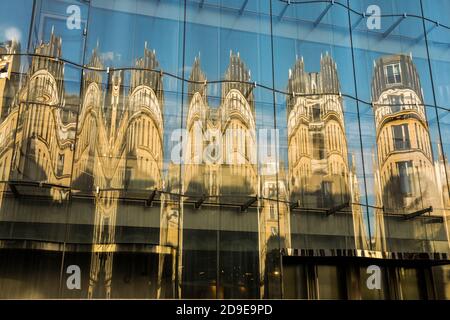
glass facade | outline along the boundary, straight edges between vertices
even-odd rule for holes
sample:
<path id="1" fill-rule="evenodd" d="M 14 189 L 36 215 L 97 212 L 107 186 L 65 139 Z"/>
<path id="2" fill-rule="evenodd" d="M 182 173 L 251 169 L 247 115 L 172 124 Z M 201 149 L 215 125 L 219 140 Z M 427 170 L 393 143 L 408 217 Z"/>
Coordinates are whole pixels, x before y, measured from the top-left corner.
<path id="1" fill-rule="evenodd" d="M 315 1 L 253 0 L 10 0 L 0 3 L 0 298 L 166 298 L 275 299 L 450 299 L 450 167 L 448 163 L 450 124 L 450 24 L 446 24 L 450 0 L 319 0 Z"/>

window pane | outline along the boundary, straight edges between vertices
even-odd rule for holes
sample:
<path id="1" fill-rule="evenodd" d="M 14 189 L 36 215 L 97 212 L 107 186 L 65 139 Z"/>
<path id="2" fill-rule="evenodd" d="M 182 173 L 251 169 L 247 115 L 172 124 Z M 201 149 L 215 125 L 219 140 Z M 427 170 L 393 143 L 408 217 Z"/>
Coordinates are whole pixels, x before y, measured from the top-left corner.
<path id="1" fill-rule="evenodd" d="M 317 271 L 319 299 L 343 299 L 346 297 L 345 288 L 345 279 L 341 273 L 338 267 L 334 266 L 321 265 L 317 266 Z"/>
<path id="2" fill-rule="evenodd" d="M 421 270 L 412 268 L 399 268 L 402 295 L 402 299 L 407 300 L 417 300 L 424 299 L 426 294 L 426 288 L 424 285 Z"/>

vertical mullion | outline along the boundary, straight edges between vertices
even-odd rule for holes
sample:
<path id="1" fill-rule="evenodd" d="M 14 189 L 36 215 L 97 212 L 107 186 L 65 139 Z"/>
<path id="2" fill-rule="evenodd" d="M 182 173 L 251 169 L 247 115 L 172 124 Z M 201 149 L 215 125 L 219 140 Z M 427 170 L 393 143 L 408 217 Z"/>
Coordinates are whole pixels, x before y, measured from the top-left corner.
<path id="1" fill-rule="evenodd" d="M 447 190 L 450 190 L 447 168 L 447 159 L 444 154 L 443 142 L 442 137 L 440 125 L 439 114 L 437 106 L 436 92 L 430 55 L 428 37 L 428 33 L 426 29 L 425 19 L 424 17 L 423 0 L 420 0 L 421 11 L 422 21 L 424 33 L 425 45 L 426 49 L 428 66 L 429 70 L 434 103 L 433 107 L 435 111 L 436 115 L 436 119 L 438 131 L 440 147 L 441 149 L 444 166 L 445 178 L 447 186 Z M 445 215 L 445 204 L 444 209 L 443 215 Z M 425 107 L 425 114 L 426 112 L 426 105 Z"/>
<path id="2" fill-rule="evenodd" d="M 282 248 L 281 237 L 280 212 L 279 187 L 279 176 L 278 172 L 279 160 L 279 148 L 277 136 L 280 136 L 276 133 L 277 131 L 276 94 L 275 89 L 275 71 L 274 50 L 273 17 L 273 4 L 272 0 L 270 0 L 270 27 L 271 49 L 272 89 L 273 107 L 273 114 L 274 118 L 273 122 L 273 126 L 275 130 L 275 155 L 276 171 L 275 175 L 276 185 L 276 201 L 277 205 L 278 239 L 278 258 L 280 271 L 279 278 L 280 285 L 279 295 L 282 300 L 284 295 L 283 292 L 284 291 L 283 284 L 283 270 L 281 252 Z M 267 268 L 265 268 L 265 272 L 267 272 Z"/>
<path id="3" fill-rule="evenodd" d="M 38 0 L 33 0 L 32 11 L 31 19 L 29 28 L 29 32 L 28 39 L 27 48 L 26 52 L 28 53 L 32 52 L 29 50 L 32 50 L 31 46 L 32 42 L 32 35 L 35 18 L 37 4 L 36 1 Z"/>
<path id="4" fill-rule="evenodd" d="M 356 68 L 354 48 L 353 41 L 353 35 L 351 21 L 351 16 L 349 8 L 350 8 L 350 0 L 347 0 L 347 6 L 349 29 L 352 58 L 352 66 L 354 81 L 355 93 L 355 97 L 357 110 L 358 122 L 359 138 L 360 142 L 361 158 L 362 163 L 363 175 L 365 197 L 365 201 L 367 221 L 369 234 L 369 249 L 372 250 L 372 240 L 371 242 L 372 237 L 371 230 L 369 209 L 368 204 L 368 197 L 365 164 L 363 147 L 362 132 L 360 114 L 359 104 L 358 89 L 356 77 Z"/>
<path id="5" fill-rule="evenodd" d="M 180 254 L 183 253 L 179 251 L 181 247 L 182 249 L 181 238 L 183 232 L 181 224 L 183 220 L 183 211 L 181 205 L 182 194 L 185 190 L 182 190 L 182 171 L 183 161 L 180 162 L 178 187 L 180 196 L 178 198 L 178 206 L 179 210 L 178 221 L 178 247 L 176 257 L 176 261 L 175 284 L 176 288 L 175 293 L 175 298 L 178 299 L 182 297 L 180 297 L 179 286 L 180 278 L 179 272 L 180 268 L 179 264 L 180 260 Z M 180 129 L 184 128 L 183 127 L 184 107 L 184 95 L 185 75 L 185 71 L 186 35 L 186 28 L 187 6 L 187 0 L 183 0 L 184 9 L 183 10 L 183 25 L 182 29 L 183 34 L 182 47 L 182 69 L 181 80 L 182 78 L 181 92 Z M 184 152 L 183 147 L 183 136 L 180 137 L 182 142 L 181 147 L 181 156 Z"/>
<path id="6" fill-rule="evenodd" d="M 83 85 L 84 75 L 84 68 L 86 64 L 86 55 L 87 43 L 89 32 L 89 25 L 91 9 L 91 2 L 87 2 L 87 16 L 85 28 L 82 32 L 83 41 L 82 46 L 82 59 L 80 63 L 82 67 L 81 68 L 80 82 L 79 101 L 79 105 L 78 112 L 76 118 L 75 131 L 72 154 L 72 163 L 70 176 L 69 189 L 69 197 L 67 201 L 66 208 L 66 222 L 65 220 L 66 228 L 65 237 L 63 245 L 63 249 L 61 261 L 60 278 L 60 289 L 59 294 L 62 299 L 62 294 L 64 266 L 65 261 L 66 245 L 69 234 L 69 217 L 72 213 L 72 209 L 70 196 L 72 192 L 73 175 L 73 171 L 76 158 L 77 144 L 78 140 L 77 138 L 77 134 L 79 126 L 79 116 L 82 110 L 83 102 L 84 101 L 83 96 L 84 89 Z"/>

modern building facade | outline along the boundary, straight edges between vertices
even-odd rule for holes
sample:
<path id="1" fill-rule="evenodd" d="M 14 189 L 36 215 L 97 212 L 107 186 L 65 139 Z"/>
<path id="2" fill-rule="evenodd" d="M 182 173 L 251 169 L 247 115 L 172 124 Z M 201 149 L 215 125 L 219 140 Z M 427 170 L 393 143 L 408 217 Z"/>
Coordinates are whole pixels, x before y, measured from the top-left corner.
<path id="1" fill-rule="evenodd" d="M 442 5 L 450 10 L 450 0 L 393 1 L 389 7 L 382 1 L 343 0 L 326 2 L 173 0 L 163 1 L 126 0 L 119 3 L 103 0 L 21 0 L 2 3 L 0 17 L 0 298 L 93 298 L 410 299 L 450 299 L 449 145 L 445 139 L 450 132 L 450 55 L 445 48 L 450 42 L 450 29 L 439 22 Z M 382 11 L 381 17 L 368 15 L 367 9 L 375 3 Z"/>

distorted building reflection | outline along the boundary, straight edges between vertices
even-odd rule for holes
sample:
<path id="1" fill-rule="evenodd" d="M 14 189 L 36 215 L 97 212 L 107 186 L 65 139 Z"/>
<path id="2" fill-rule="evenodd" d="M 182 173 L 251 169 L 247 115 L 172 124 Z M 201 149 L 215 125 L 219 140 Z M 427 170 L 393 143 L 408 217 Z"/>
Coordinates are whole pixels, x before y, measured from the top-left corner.
<path id="1" fill-rule="evenodd" d="M 20 58 L 14 54 L 20 51 L 20 46 L 14 39 L 0 45 L 0 133 L 0 182 L 0 206 L 2 203 L 2 198 L 7 187 L 5 181 L 9 180 L 10 171 L 14 148 L 14 133 L 18 115 L 19 108 L 14 101 L 19 85 L 20 77 L 19 72 L 20 62 Z"/>
<path id="2" fill-rule="evenodd" d="M 23 189 L 19 192 L 29 193 L 48 194 L 55 200 L 61 200 L 67 198 L 67 192 L 60 187 L 68 187 L 70 183 L 76 123 L 77 106 L 66 104 L 64 82 L 64 63 L 60 60 L 62 52 L 62 39 L 52 32 L 48 43 L 41 43 L 35 50 L 36 56 L 32 57 L 26 80 L 17 95 L 17 100 L 20 110 L 15 137 L 15 149 L 13 165 L 11 172 L 11 179 L 16 181 L 34 183 L 46 183 L 52 187 L 48 189 L 38 189 L 19 184 L 16 188 Z"/>
<path id="3" fill-rule="evenodd" d="M 86 93 L 81 113 L 78 135 L 78 144 L 74 178 L 79 179 L 80 183 L 94 183 L 82 189 L 94 189 L 96 202 L 91 270 L 88 297 L 111 297 L 111 283 L 113 263 L 113 254 L 116 242 L 115 237 L 118 202 L 126 196 L 147 194 L 162 188 L 163 128 L 162 107 L 164 103 L 161 74 L 153 71 L 159 67 L 155 52 L 148 49 L 145 43 L 144 56 L 136 60 L 136 70 L 132 70 L 130 84 L 127 93 L 124 83 L 123 71 L 110 72 L 107 82 L 106 102 L 102 103 L 102 79 L 96 71 L 87 71 L 85 78 Z M 89 67 L 102 69 L 103 67 L 95 49 Z"/>
<path id="4" fill-rule="evenodd" d="M 442 177 L 440 177 L 441 169 L 442 155 L 439 150 L 439 159 L 433 154 L 430 130 L 425 107 L 422 88 L 418 72 L 411 56 L 407 55 L 395 55 L 380 57 L 374 64 L 374 70 L 372 84 L 373 110 L 375 115 L 375 120 L 377 140 L 377 151 L 379 167 L 376 173 L 377 188 L 376 192 L 378 205 L 383 208 L 384 218 L 380 210 L 377 215 L 383 237 L 388 242 L 381 245 L 386 251 L 398 251 L 407 248 L 418 252 L 436 250 L 445 252 L 448 248 L 446 232 L 443 223 L 425 223 L 421 216 L 426 214 L 420 211 L 432 207 L 428 214 L 434 211 L 434 215 L 443 216 L 448 203 L 444 203 Z M 409 222 L 393 222 L 391 215 L 409 215 L 413 218 Z M 395 229 L 391 224 L 395 223 Z"/>
<path id="5" fill-rule="evenodd" d="M 291 212 L 292 242 L 294 248 L 307 248 L 322 249 L 351 247 L 362 249 L 367 248 L 360 204 L 360 195 L 354 160 L 349 163 L 349 158 L 344 117 L 344 105 L 341 93 L 337 65 L 327 53 L 321 57 L 320 72 L 306 72 L 304 59 L 299 57 L 289 75 L 287 105 L 289 174 L 288 179 L 291 202 L 295 203 L 292 209 L 297 209 L 300 213 Z M 325 221 L 322 214 L 335 207 L 347 213 L 346 217 L 339 215 L 329 216 Z"/>
<path id="6" fill-rule="evenodd" d="M 183 265 L 184 297 L 194 297 L 200 295 L 206 297 L 252 297 L 258 289 L 258 230 L 256 209 L 249 207 L 257 202 L 258 180 L 256 157 L 256 130 L 253 85 L 249 83 L 251 74 L 238 54 L 230 53 L 229 64 L 225 73 L 221 91 L 220 106 L 215 108 L 208 104 L 208 92 L 206 76 L 201 69 L 200 57 L 195 58 L 188 87 L 188 107 L 186 123 L 187 137 L 183 175 L 183 194 L 192 198 L 196 203 L 193 209 L 185 205 L 183 223 Z M 234 261 L 240 261 L 239 265 L 234 265 Z"/>
<path id="7" fill-rule="evenodd" d="M 319 72 L 307 72 L 303 58 L 298 58 L 289 74 L 287 100 L 287 164 L 280 160 L 278 145 L 263 163 L 259 151 L 263 146 L 257 122 L 258 93 L 249 69 L 240 54 L 231 52 L 214 106 L 210 82 L 202 69 L 200 55 L 195 58 L 187 83 L 186 100 L 176 110 L 183 108 L 180 127 L 187 129 L 180 164 L 169 159 L 170 147 L 164 136 L 166 97 L 163 75 L 156 53 L 143 43 L 143 52 L 131 68 L 120 70 L 106 67 L 98 44 L 92 51 L 87 64 L 80 71 L 80 95 L 67 92 L 67 63 L 62 60 L 62 40 L 52 31 L 48 41 L 39 43 L 30 57 L 20 62 L 18 42 L 11 41 L 0 46 L 0 253 L 14 245 L 12 262 L 18 255 L 16 248 L 31 250 L 44 261 L 83 261 L 88 273 L 84 291 L 77 297 L 98 298 L 143 297 L 148 298 L 269 298 L 282 296 L 283 291 L 297 290 L 293 296 L 302 298 L 371 296 L 361 285 L 364 262 L 344 269 L 333 258 L 361 254 L 385 257 L 391 252 L 448 253 L 448 232 L 444 222 L 424 219 L 446 216 L 449 207 L 448 190 L 444 176 L 446 159 L 440 149 L 433 154 L 431 132 L 418 73 L 410 55 L 384 56 L 375 62 L 372 89 L 377 141 L 374 156 L 375 235 L 367 235 L 358 170 L 357 155 L 349 146 L 345 107 L 336 63 L 328 53 L 321 56 Z M 402 266 L 388 281 L 399 283 L 420 276 Z M 283 264 L 284 253 L 306 251 L 311 260 L 292 260 L 290 265 Z M 4 276 L 0 273 L 0 282 L 10 289 L 16 281 L 26 287 L 26 281 L 15 274 Z M 43 297 L 44 290 L 17 292 L 18 297 Z M 57 272 L 49 271 L 49 286 L 56 286 L 62 265 Z M 316 264 L 317 252 L 329 262 Z M 56 288 L 52 294 L 57 297 L 64 289 Z M 433 215 L 421 211 L 433 207 Z M 4 245 L 3 238 L 13 241 Z"/>
<path id="8" fill-rule="evenodd" d="M 2 96 L 2 148 L 1 166 L 2 180 L 9 183 L 2 183 L 2 191 L 11 190 L 15 196 L 33 196 L 46 197 L 55 202 L 69 200 L 69 190 L 73 198 L 86 197 L 94 200 L 91 261 L 88 297 L 111 297 L 113 265 L 113 254 L 117 250 L 115 232 L 119 200 L 130 197 L 136 199 L 148 198 L 148 194 L 163 187 L 162 169 L 163 149 L 163 124 L 162 107 L 164 103 L 161 73 L 152 71 L 158 68 L 156 54 L 145 46 L 144 56 L 136 61 L 136 70 L 131 71 L 130 82 L 126 90 L 123 71 L 112 71 L 107 73 L 107 79 L 103 79 L 103 65 L 96 48 L 92 53 L 88 68 L 83 74 L 83 97 L 80 110 L 77 105 L 66 103 L 67 96 L 64 91 L 64 64 L 61 58 L 62 40 L 52 32 L 48 43 L 41 43 L 36 49 L 25 79 L 19 84 L 14 73 L 18 73 L 17 56 L 2 56 L 2 77 L 0 81 Z M 14 202 L 3 203 L 3 220 L 24 220 L 16 214 Z M 4 53 L 14 53 L 16 44 L 12 43 L 3 47 Z M 10 213 L 5 209 L 9 206 L 13 209 Z"/>
<path id="9" fill-rule="evenodd" d="M 292 248 L 291 239 L 290 210 L 288 189 L 286 184 L 287 178 L 287 174 L 284 167 L 281 163 L 278 170 L 271 174 L 268 172 L 262 172 L 260 179 L 261 204 L 259 210 L 259 229 L 260 283 L 260 298 L 266 298 L 280 290 L 278 287 L 280 280 L 280 258 L 277 252 L 282 248 Z"/>

